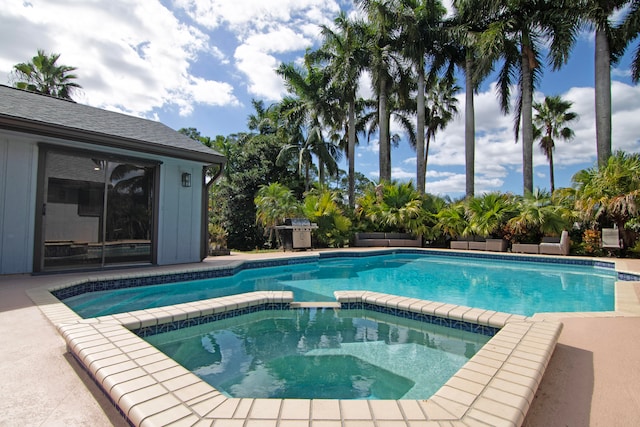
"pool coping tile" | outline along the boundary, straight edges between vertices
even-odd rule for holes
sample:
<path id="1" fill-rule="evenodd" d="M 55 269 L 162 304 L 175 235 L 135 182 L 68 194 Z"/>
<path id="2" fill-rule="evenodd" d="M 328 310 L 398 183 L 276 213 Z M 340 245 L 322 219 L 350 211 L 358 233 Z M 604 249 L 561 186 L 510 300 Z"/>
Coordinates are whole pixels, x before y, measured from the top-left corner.
<path id="1" fill-rule="evenodd" d="M 206 310 L 207 305 L 225 308 L 220 313 L 282 301 L 293 301 L 291 292 L 270 292 L 266 295 L 261 292 L 244 294 L 242 299 L 226 297 L 212 299 L 195 305 L 190 303 L 92 319 L 75 319 L 57 326 L 71 353 L 93 376 L 96 381 L 130 422 L 136 425 L 157 425 L 163 413 L 167 420 L 179 420 L 185 413 L 194 419 L 235 420 L 242 401 L 241 420 L 275 422 L 279 425 L 286 422 L 318 421 L 352 423 L 378 423 L 407 425 L 411 422 L 454 421 L 467 422 L 483 421 L 470 418 L 470 414 L 491 414 L 486 402 L 498 399 L 495 404 L 511 406 L 515 425 L 528 408 L 535 390 L 521 383 L 537 386 L 559 335 L 561 323 L 540 321 L 493 311 L 489 323 L 500 330 L 475 355 L 430 398 L 425 401 L 395 401 L 309 400 L 303 411 L 286 400 L 266 399 L 235 399 L 226 397 L 131 332 L 173 321 L 192 318 Z M 340 291 L 336 293 L 337 303 L 370 304 L 396 312 L 423 314 L 425 307 L 439 306 L 451 321 L 479 319 L 485 311 L 472 308 L 399 297 L 393 295 L 364 291 Z M 508 370 L 510 365 L 530 370 L 534 378 Z M 506 380 L 514 376 L 520 379 L 520 383 Z M 464 314 L 474 312 L 474 316 L 465 318 Z M 72 318 L 63 314 L 64 319 Z"/>
<path id="2" fill-rule="evenodd" d="M 432 316 L 447 320 L 451 326 L 465 328 L 470 324 L 489 328 L 485 333 L 494 334 L 482 348 L 430 398 L 425 400 L 365 401 L 318 399 L 308 401 L 303 410 L 284 399 L 248 399 L 228 398 L 149 344 L 132 331 L 158 327 L 169 322 L 179 324 L 203 318 L 238 313 L 260 306 L 294 303 L 292 292 L 261 291 L 83 320 L 50 292 L 84 283 L 88 280 L 77 280 L 66 284 L 28 290 L 27 294 L 56 328 L 67 344 L 67 348 L 130 423 L 137 426 L 176 425 L 208 425 L 223 426 L 276 425 L 343 426 L 444 426 L 521 425 L 552 355 L 562 328 L 559 317 L 570 317 L 574 313 L 539 313 L 531 317 L 366 291 L 335 291 L 336 302 L 344 308 L 367 304 L 403 317 Z M 635 282 L 617 281 L 616 286 L 616 311 L 574 314 L 583 317 L 591 317 L 640 315 L 640 304 L 634 290 Z M 108 279 L 138 280 L 142 276 L 128 271 Z M 242 263 L 207 270 L 241 269 Z M 175 272 L 162 274 L 184 274 L 177 267 Z M 603 262 L 602 268 L 614 268 Z M 105 281 L 104 277 L 88 281 Z M 307 262 L 305 257 L 294 262 Z M 155 274 L 142 274 L 147 278 Z"/>

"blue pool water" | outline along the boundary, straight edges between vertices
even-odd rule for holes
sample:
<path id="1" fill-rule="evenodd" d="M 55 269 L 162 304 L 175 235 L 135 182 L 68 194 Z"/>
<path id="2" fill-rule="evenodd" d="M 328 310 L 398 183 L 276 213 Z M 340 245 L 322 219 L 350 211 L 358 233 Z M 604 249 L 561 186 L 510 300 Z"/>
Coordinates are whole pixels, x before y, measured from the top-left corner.
<path id="1" fill-rule="evenodd" d="M 242 398 L 371 399 L 428 399 L 489 340 L 488 336 L 363 310 L 296 309 L 257 312 L 210 323 L 162 333 L 144 338 L 149 342 L 227 396 Z"/>
<path id="2" fill-rule="evenodd" d="M 617 274 L 612 270 L 575 265 L 483 259 L 463 257 L 397 253 L 393 254 L 355 258 L 329 258 L 310 263 L 244 270 L 233 276 L 211 279 L 87 293 L 64 299 L 64 303 L 85 318 L 181 303 L 259 290 L 293 290 L 295 301 L 335 301 L 334 290 L 366 290 L 531 316 L 538 312 L 614 311 L 614 285 Z"/>

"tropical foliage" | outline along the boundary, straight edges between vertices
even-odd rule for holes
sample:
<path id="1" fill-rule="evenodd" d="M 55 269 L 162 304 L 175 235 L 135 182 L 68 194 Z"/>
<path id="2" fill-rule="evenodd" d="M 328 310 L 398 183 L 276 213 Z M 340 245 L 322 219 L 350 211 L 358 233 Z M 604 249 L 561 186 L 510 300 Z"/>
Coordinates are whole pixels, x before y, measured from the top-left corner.
<path id="1" fill-rule="evenodd" d="M 622 152 L 616 152 L 608 160 L 606 166 L 598 168 L 591 168 L 579 172 L 572 178 L 573 188 L 563 190 L 565 196 L 573 199 L 575 207 L 583 222 L 590 223 L 593 227 L 614 225 L 622 231 L 622 237 L 626 247 L 632 246 L 635 240 L 635 232 L 627 227 L 627 223 L 633 220 L 637 221 L 640 205 L 640 153 L 629 154 Z"/>
<path id="2" fill-rule="evenodd" d="M 352 222 L 344 213 L 342 198 L 341 194 L 337 191 L 324 188 L 312 190 L 305 195 L 302 207 L 302 211 L 307 218 L 313 223 L 317 224 L 318 228 L 314 233 L 316 237 L 316 245 L 320 247 L 343 247 L 348 245 L 351 237 Z"/>

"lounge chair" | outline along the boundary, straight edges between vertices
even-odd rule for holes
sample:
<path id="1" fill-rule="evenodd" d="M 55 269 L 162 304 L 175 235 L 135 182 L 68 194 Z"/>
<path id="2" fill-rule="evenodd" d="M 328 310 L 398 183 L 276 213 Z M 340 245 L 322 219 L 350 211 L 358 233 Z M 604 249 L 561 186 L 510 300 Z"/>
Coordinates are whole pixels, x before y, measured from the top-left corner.
<path id="1" fill-rule="evenodd" d="M 623 243 L 620 237 L 619 233 L 619 229 L 615 228 L 602 228 L 602 240 L 601 247 L 609 252 L 610 256 L 614 252 L 622 249 Z"/>
<path id="2" fill-rule="evenodd" d="M 541 254 L 564 255 L 568 255 L 570 251 L 570 241 L 568 231 L 564 230 L 561 235 L 559 243 L 552 243 L 544 242 L 539 244 L 539 253 Z"/>

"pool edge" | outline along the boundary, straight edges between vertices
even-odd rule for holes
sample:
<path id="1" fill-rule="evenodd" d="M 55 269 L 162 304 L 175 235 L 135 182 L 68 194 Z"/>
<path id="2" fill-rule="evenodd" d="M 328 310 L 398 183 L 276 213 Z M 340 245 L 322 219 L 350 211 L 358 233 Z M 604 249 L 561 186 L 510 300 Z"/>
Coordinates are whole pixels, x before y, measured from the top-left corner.
<path id="1" fill-rule="evenodd" d="M 311 415 L 325 413 L 311 408 L 315 405 L 332 406 L 325 401 L 295 400 L 297 409 L 293 410 L 286 403 L 287 399 L 238 399 L 226 397 L 134 334 L 131 329 L 146 327 L 155 323 L 198 316 L 209 310 L 231 310 L 272 301 L 292 301 L 292 293 L 275 292 L 257 292 L 91 319 L 81 319 L 62 304 L 52 311 L 52 299 L 47 298 L 48 313 L 64 321 L 56 326 L 67 344 L 67 348 L 132 425 L 165 425 L 175 421 L 181 422 L 217 419 L 267 421 L 302 421 L 307 412 L 307 421 L 318 420 Z M 480 422 L 491 423 L 497 420 L 506 425 L 521 425 L 561 332 L 561 323 L 535 320 L 521 316 L 365 291 L 341 291 L 336 294 L 338 300 L 363 301 L 384 307 L 427 313 L 455 320 L 473 320 L 502 329 L 437 392 L 428 400 L 368 401 L 336 400 L 337 405 L 320 419 L 354 420 L 365 422 L 385 420 L 409 423 L 415 421 Z"/>

